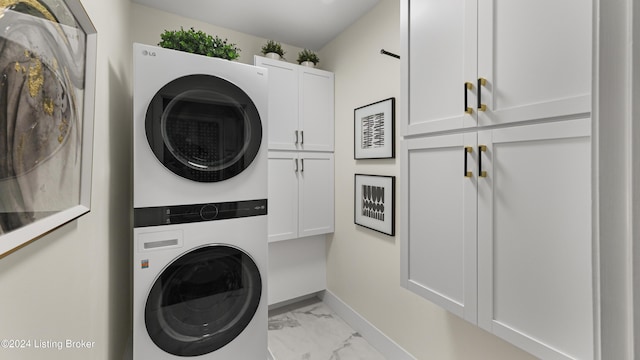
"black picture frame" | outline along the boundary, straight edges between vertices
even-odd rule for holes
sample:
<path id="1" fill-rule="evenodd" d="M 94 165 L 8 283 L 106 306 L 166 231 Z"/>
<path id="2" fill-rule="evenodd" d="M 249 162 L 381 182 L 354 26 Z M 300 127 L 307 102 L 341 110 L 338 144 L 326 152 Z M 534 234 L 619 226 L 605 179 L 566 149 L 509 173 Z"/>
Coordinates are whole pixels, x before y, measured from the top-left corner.
<path id="1" fill-rule="evenodd" d="M 364 174 L 354 174 L 354 224 L 391 236 L 395 236 L 395 176 L 374 175 Z"/>
<path id="2" fill-rule="evenodd" d="M 392 97 L 354 109 L 354 159 L 358 160 L 363 159 L 382 159 L 395 158 L 395 98 Z"/>

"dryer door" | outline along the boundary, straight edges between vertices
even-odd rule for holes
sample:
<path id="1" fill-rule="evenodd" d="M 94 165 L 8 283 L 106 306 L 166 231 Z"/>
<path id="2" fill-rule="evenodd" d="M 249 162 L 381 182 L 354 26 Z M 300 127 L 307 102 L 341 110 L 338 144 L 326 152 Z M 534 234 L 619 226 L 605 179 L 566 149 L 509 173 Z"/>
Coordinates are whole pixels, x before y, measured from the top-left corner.
<path id="1" fill-rule="evenodd" d="M 215 182 L 225 180 L 240 173 L 249 166 L 259 151 L 263 133 L 261 119 L 255 104 L 244 91 L 232 83 L 221 78 L 209 75 L 188 75 L 174 80 L 162 87 L 152 99 L 146 113 L 145 126 L 148 143 L 158 160 L 167 168 L 181 177 L 200 182 Z"/>
<path id="2" fill-rule="evenodd" d="M 178 356 L 197 356 L 213 352 L 234 340 L 251 321 L 258 307 L 261 298 L 262 284 L 260 273 L 254 261 L 244 252 L 234 247 L 223 245 L 210 245 L 193 250 L 181 256 L 166 267 L 156 280 L 147 299 L 145 310 L 145 321 L 148 334 L 157 346 L 168 353 Z"/>

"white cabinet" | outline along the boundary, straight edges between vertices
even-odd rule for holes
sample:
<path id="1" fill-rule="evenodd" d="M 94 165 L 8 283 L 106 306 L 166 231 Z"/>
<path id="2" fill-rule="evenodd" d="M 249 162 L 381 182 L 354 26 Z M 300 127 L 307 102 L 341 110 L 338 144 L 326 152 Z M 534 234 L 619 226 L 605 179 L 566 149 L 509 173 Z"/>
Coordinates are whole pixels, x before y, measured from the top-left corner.
<path id="1" fill-rule="evenodd" d="M 590 119 L 581 119 L 494 129 L 405 140 L 402 147 L 404 230 L 405 236 L 402 245 L 402 276 L 403 286 L 465 319 L 544 359 L 594 359 L 593 283 L 591 228 L 591 204 Z"/>
<path id="2" fill-rule="evenodd" d="M 299 144 L 299 150 L 324 151 L 334 151 L 334 77 L 333 73 L 303 66 L 299 67 L 299 113 L 301 137 Z"/>
<path id="3" fill-rule="evenodd" d="M 330 72 L 298 65 L 278 60 L 255 56 L 254 61 L 255 65 L 269 69 L 269 150 L 278 150 L 334 151 L 334 74 Z"/>
<path id="4" fill-rule="evenodd" d="M 591 201 L 591 121 L 587 118 L 527 126 L 511 127 L 478 132 L 478 143 L 486 146 L 486 151 L 480 154 L 482 169 L 488 176 L 478 179 L 478 322 L 481 327 L 544 359 L 594 359 L 594 305 Z"/>
<path id="5" fill-rule="evenodd" d="M 269 73 L 268 115 L 269 121 L 268 149 L 297 150 L 297 145 L 299 141 L 299 110 L 298 71 L 296 66 L 287 62 L 260 57 L 256 56 L 254 60 L 255 65 L 267 68 Z"/>
<path id="6" fill-rule="evenodd" d="M 403 107 L 408 114 L 403 123 L 403 135 L 410 135 L 559 117 L 590 112 L 591 66 L 591 40 L 592 2 L 582 0 L 517 0 L 402 0 L 403 76 L 406 93 L 402 95 Z"/>
<path id="7" fill-rule="evenodd" d="M 268 238 L 269 242 L 296 238 L 298 233 L 298 205 L 299 201 L 298 186 L 298 171 L 299 161 L 297 152 L 269 152 L 268 163 L 269 174 L 268 179 Z"/>
<path id="8" fill-rule="evenodd" d="M 269 158 L 268 199 L 269 283 L 269 305 L 277 303 L 326 289 L 326 267 L 325 234 L 334 232 L 334 74 L 330 72 L 263 57 L 254 56 L 254 64 L 268 69 L 269 75 L 268 113 L 269 119 L 268 140 Z"/>
<path id="9" fill-rule="evenodd" d="M 401 104 L 403 139 L 401 161 L 403 188 L 402 282 L 405 287 L 473 323 L 543 359 L 596 359 L 597 280 L 593 270 L 591 137 L 592 1 L 579 0 L 449 0 L 401 0 L 402 28 L 402 89 Z"/>
<path id="10" fill-rule="evenodd" d="M 270 151 L 269 156 L 269 192 L 268 196 L 269 216 L 269 241 L 272 242 L 334 232 L 334 153 L 290 152 Z"/>
<path id="11" fill-rule="evenodd" d="M 451 0 L 447 1 L 427 0 L 401 0 L 403 52 L 402 58 L 403 63 L 403 85 L 409 91 L 401 97 L 401 102 L 410 112 L 404 118 L 402 132 L 406 135 L 441 131 L 476 126 L 476 121 L 473 116 L 464 112 L 464 97 L 467 93 L 469 104 L 473 102 L 472 91 L 463 90 L 464 82 L 473 82 L 477 77 L 477 0 Z"/>
<path id="12" fill-rule="evenodd" d="M 403 142 L 402 153 L 402 191 L 403 221 L 404 238 L 402 243 L 403 259 L 402 277 L 404 286 L 414 292 L 473 323 L 476 322 L 477 295 L 476 244 L 477 178 L 475 174 L 477 153 L 475 132 L 408 140 Z"/>

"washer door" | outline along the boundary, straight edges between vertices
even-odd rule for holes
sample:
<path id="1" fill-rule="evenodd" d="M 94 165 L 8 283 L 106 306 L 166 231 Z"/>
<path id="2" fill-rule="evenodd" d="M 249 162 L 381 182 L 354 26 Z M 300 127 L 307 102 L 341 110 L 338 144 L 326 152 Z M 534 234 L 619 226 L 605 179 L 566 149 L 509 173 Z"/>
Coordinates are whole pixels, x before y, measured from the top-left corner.
<path id="1" fill-rule="evenodd" d="M 157 346 L 168 353 L 178 356 L 198 356 L 216 351 L 235 339 L 251 321 L 259 305 L 262 289 L 261 277 L 255 262 L 245 252 L 233 247 L 222 245 L 212 245 L 195 249 L 178 258 L 167 267 L 163 271 L 156 280 L 147 299 L 145 310 L 145 321 L 148 334 Z"/>
<path id="2" fill-rule="evenodd" d="M 248 95 L 237 86 L 226 80 L 211 75 L 189 75 L 172 81 L 160 89 L 152 99 L 146 114 L 145 124 L 147 139 L 154 154 L 165 167 L 181 177 L 200 182 L 215 182 L 225 180 L 240 173 L 249 166 L 257 154 L 262 140 L 262 126 L 258 110 Z"/>

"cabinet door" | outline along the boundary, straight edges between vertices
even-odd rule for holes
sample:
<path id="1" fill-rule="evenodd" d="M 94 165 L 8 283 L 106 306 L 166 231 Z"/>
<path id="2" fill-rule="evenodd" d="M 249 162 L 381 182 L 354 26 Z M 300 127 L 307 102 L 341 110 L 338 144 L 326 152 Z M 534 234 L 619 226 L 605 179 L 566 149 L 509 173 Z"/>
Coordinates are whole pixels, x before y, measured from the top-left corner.
<path id="1" fill-rule="evenodd" d="M 299 153 L 300 162 L 299 183 L 299 191 L 300 197 L 299 202 L 300 214 L 299 225 L 299 237 L 330 233 L 334 231 L 334 157 L 333 153 Z"/>
<path id="2" fill-rule="evenodd" d="M 478 76 L 487 79 L 487 84 L 481 87 L 481 102 L 487 105 L 487 110 L 479 113 L 479 126 L 492 125 L 589 113 L 591 109 L 590 96 L 591 87 L 592 31 L 592 1 L 578 0 L 478 0 Z"/>
<path id="3" fill-rule="evenodd" d="M 476 162 L 477 154 L 475 133 L 468 133 L 407 140 L 403 141 L 402 172 L 402 193 L 404 238 L 402 244 L 402 278 L 403 286 L 459 316 L 473 323 L 477 323 L 476 238 L 477 185 Z"/>
<path id="4" fill-rule="evenodd" d="M 478 180 L 478 279 L 479 283 L 478 316 L 480 326 L 543 359 L 594 359 L 594 319 L 592 254 L 590 118 L 534 125 L 513 127 L 479 132 L 478 143 L 487 146 L 487 151 L 482 153 L 481 166 L 488 176 Z"/>
<path id="5" fill-rule="evenodd" d="M 300 162 L 296 152 L 269 152 L 268 165 L 268 238 L 269 242 L 298 238 L 298 181 Z"/>
<path id="6" fill-rule="evenodd" d="M 403 0 L 402 4 L 403 14 L 402 29 L 403 47 L 403 83 L 402 106 L 406 115 L 403 124 L 403 135 L 411 135 L 476 126 L 475 97 L 477 73 L 477 0 Z M 465 93 L 472 113 L 465 113 Z M 473 84 L 471 90 L 465 87 L 466 82 Z"/>
<path id="7" fill-rule="evenodd" d="M 260 57 L 256 56 L 254 61 L 257 66 L 268 68 L 269 83 L 268 110 L 269 117 L 268 121 L 269 127 L 268 133 L 269 143 L 269 149 L 286 150 L 296 150 L 299 135 L 298 122 L 298 80 L 297 65 L 277 60 Z"/>
<path id="8" fill-rule="evenodd" d="M 334 75 L 330 72 L 304 67 L 300 67 L 299 74 L 299 100 L 300 124 L 301 136 L 299 146 L 299 150 L 326 151 L 334 151 Z"/>

